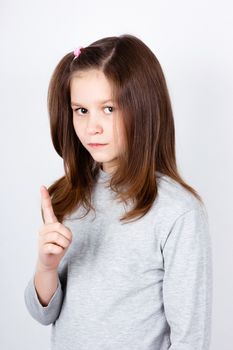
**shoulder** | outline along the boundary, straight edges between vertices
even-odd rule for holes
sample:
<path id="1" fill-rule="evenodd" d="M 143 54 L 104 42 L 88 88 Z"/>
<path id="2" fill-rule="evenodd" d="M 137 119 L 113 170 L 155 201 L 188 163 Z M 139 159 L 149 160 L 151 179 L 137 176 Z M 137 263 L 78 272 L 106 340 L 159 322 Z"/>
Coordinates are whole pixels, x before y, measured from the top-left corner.
<path id="1" fill-rule="evenodd" d="M 196 235 L 196 232 L 208 232 L 208 214 L 204 203 L 199 200 L 190 192 L 180 184 L 168 176 L 160 173 L 157 179 L 158 191 L 158 195 L 154 204 L 154 214 L 161 240 L 161 246 L 165 246 L 164 245 L 171 232 L 175 230 L 175 227 L 179 228 L 177 232 L 182 232 L 183 229 L 188 235 L 188 232 Z"/>
<path id="2" fill-rule="evenodd" d="M 166 211 L 169 216 L 174 219 L 182 215 L 191 210 L 195 210 L 202 211 L 206 214 L 206 209 L 204 204 L 189 191 L 185 188 L 179 183 L 170 177 L 161 173 L 157 172 L 157 177 L 158 195 L 156 203 L 157 208 L 161 210 Z"/>

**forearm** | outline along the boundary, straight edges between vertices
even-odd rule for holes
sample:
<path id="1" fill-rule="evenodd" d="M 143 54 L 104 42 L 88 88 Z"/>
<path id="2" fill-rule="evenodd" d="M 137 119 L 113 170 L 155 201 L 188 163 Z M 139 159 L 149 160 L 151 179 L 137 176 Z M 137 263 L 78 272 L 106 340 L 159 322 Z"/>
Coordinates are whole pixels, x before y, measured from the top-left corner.
<path id="1" fill-rule="evenodd" d="M 39 301 L 43 306 L 47 306 L 48 305 L 58 286 L 58 274 L 57 270 L 53 270 L 47 271 L 42 268 L 39 263 L 37 263 L 36 268 L 36 270 L 34 278 L 34 282 Z"/>

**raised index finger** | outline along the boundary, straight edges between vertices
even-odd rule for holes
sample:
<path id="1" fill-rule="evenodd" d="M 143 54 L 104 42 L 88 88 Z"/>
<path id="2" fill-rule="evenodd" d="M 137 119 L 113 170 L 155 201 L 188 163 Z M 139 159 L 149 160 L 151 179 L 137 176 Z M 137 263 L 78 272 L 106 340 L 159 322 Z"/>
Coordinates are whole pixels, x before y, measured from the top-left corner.
<path id="1" fill-rule="evenodd" d="M 40 190 L 41 192 L 41 200 L 42 208 L 45 224 L 54 223 L 58 222 L 58 221 L 54 213 L 51 201 L 51 198 L 47 189 L 45 186 L 41 186 Z"/>

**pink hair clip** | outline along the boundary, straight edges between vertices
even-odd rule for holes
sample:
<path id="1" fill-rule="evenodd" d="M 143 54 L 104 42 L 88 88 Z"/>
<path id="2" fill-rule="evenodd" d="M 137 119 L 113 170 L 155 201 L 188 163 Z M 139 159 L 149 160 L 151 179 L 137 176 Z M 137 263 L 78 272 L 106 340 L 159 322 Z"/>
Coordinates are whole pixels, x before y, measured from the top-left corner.
<path id="1" fill-rule="evenodd" d="M 76 57 L 80 57 L 79 56 L 81 52 L 81 49 L 84 48 L 80 46 L 76 48 L 73 52 Z"/>

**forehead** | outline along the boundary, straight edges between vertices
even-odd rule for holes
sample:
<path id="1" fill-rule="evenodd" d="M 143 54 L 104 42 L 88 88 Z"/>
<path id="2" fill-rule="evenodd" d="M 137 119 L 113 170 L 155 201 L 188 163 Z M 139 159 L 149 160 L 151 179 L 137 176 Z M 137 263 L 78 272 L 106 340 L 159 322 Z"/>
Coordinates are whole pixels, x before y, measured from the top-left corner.
<path id="1" fill-rule="evenodd" d="M 91 97 L 91 96 L 95 97 L 99 97 L 102 99 L 112 98 L 112 87 L 111 83 L 107 78 L 103 72 L 99 70 L 89 70 L 87 71 L 75 72 L 71 78 L 70 87 L 71 96 L 76 97 Z"/>

